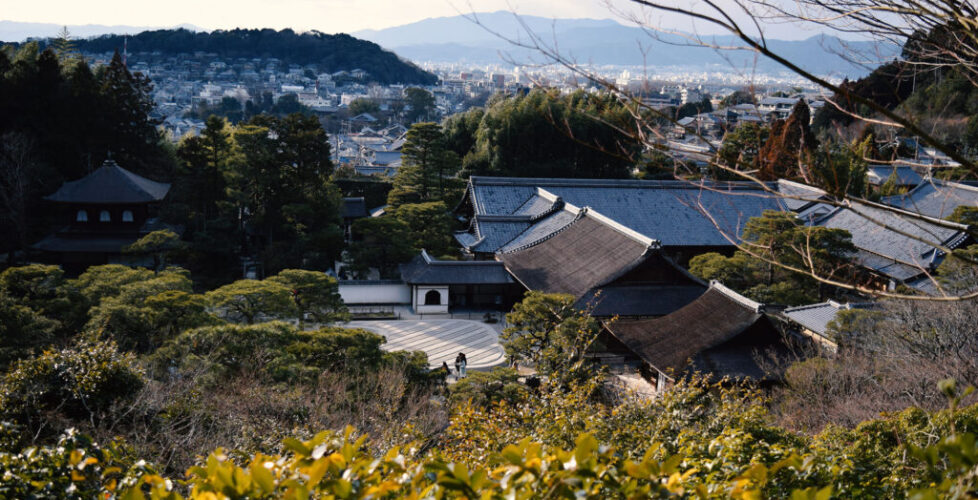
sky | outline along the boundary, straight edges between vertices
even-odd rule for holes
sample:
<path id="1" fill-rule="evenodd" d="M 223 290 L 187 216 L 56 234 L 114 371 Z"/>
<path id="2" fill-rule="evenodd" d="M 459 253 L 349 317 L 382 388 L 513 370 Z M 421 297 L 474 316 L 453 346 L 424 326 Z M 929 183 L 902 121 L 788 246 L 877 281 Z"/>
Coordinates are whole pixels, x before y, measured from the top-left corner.
<path id="1" fill-rule="evenodd" d="M 317 30 L 327 33 L 350 32 L 366 29 L 378 29 L 406 24 L 432 17 L 453 16 L 463 13 L 509 10 L 521 14 L 557 18 L 621 19 L 609 10 L 609 5 L 628 11 L 634 9 L 628 0 L 165 0 L 46 0 L 38 3 L 20 0 L 0 0 L 0 20 L 65 25 L 122 25 L 146 27 L 170 27 L 186 23 L 208 30 L 241 28 L 291 28 L 298 31 Z M 792 39 L 806 38 L 815 34 L 785 26 L 771 26 L 773 38 Z M 651 23 L 684 31 L 694 30 L 687 20 L 664 18 L 657 14 Z M 699 25 L 695 31 L 708 34 L 711 30 Z M 687 6 L 699 0 L 675 0 Z M 723 4 L 733 4 L 733 0 L 718 0 Z"/>
<path id="2" fill-rule="evenodd" d="M 513 10 L 523 14 L 563 18 L 605 18 L 612 17 L 602 0 L 312 0 L 169 0 L 165 1 L 127 0 L 47 0 L 37 3 L 20 0 L 0 0 L 0 19 L 11 21 L 49 23 L 68 25 L 92 24 L 166 27 L 187 23 L 206 29 L 255 28 L 290 28 L 302 31 L 314 29 L 327 33 L 350 32 L 365 29 L 378 29 L 410 23 L 431 17 L 453 16 L 462 13 Z"/>

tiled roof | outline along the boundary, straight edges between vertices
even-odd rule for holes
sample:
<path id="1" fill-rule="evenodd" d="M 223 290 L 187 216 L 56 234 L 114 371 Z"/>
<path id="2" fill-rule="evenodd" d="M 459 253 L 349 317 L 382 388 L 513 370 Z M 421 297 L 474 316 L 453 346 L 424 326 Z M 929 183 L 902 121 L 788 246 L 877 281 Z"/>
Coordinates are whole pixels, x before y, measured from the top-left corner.
<path id="1" fill-rule="evenodd" d="M 927 179 L 906 194 L 882 198 L 883 203 L 932 217 L 942 219 L 950 216 L 957 206 L 968 206 L 978 208 L 978 187 L 935 179 Z"/>
<path id="2" fill-rule="evenodd" d="M 538 189 L 538 193 L 532 196 L 513 213 L 521 215 L 537 216 L 551 210 L 556 200 L 551 197 L 544 196 Z"/>
<path id="3" fill-rule="evenodd" d="M 501 262 L 493 261 L 446 261 L 434 259 L 424 251 L 410 262 L 401 266 L 401 277 L 404 282 L 413 285 L 417 284 L 440 285 L 463 284 L 473 285 L 482 284 L 504 284 L 515 283 Z"/>
<path id="4" fill-rule="evenodd" d="M 529 289 L 551 293 L 565 293 L 580 297 L 593 288 L 603 284 L 645 259 L 649 250 L 656 243 L 592 211 L 584 211 L 581 217 L 550 236 L 527 247 L 497 254 L 497 258 L 505 264 L 510 273 Z"/>
<path id="5" fill-rule="evenodd" d="M 629 316 L 634 317 L 663 316 L 671 313 L 691 303 L 704 293 L 707 287 L 697 284 L 680 285 L 664 284 L 607 286 L 588 292 L 578 300 L 575 306 L 581 308 L 591 307 L 591 314 L 596 317 Z"/>
<path id="6" fill-rule="evenodd" d="M 571 223 L 578 217 L 579 210 L 564 209 L 556 212 L 531 225 L 514 237 L 509 240 L 506 244 L 497 249 L 502 252 L 508 252 L 527 245 L 530 245 L 542 239 L 547 237 Z"/>
<path id="7" fill-rule="evenodd" d="M 51 201 L 69 203 L 125 204 L 130 203 L 147 203 L 161 201 L 166 195 L 170 188 L 170 184 L 156 182 L 135 174 L 121 167 L 111 160 L 107 160 L 101 167 L 90 174 L 78 180 L 66 182 L 55 193 L 45 198 Z"/>
<path id="8" fill-rule="evenodd" d="M 782 201 L 788 209 L 792 211 L 798 212 L 826 198 L 825 192 L 820 189 L 800 183 L 782 179 L 777 181 L 777 191 L 786 197 Z"/>
<path id="9" fill-rule="evenodd" d="M 895 170 L 897 179 L 896 178 L 897 185 L 904 186 L 915 186 L 924 181 L 923 176 L 918 173 L 913 167 L 909 166 L 879 165 L 874 165 L 867 168 L 867 178 L 871 185 L 881 185 L 887 182 Z"/>
<path id="10" fill-rule="evenodd" d="M 478 237 L 477 242 L 469 248 L 472 252 L 489 253 L 494 253 L 504 244 L 517 236 L 531 225 L 530 218 L 512 218 L 485 216 L 476 218 L 473 225 Z"/>
<path id="11" fill-rule="evenodd" d="M 661 372 L 680 371 L 684 368 L 687 360 L 697 357 L 705 351 L 722 346 L 750 329 L 753 337 L 737 343 L 753 347 L 771 343 L 772 326 L 767 324 L 752 328 L 760 322 L 767 322 L 760 305 L 715 282 L 707 291 L 695 300 L 675 312 L 662 317 L 650 319 L 613 321 L 606 324 L 608 331 L 638 356 Z M 744 369 L 742 365 L 751 363 L 750 358 L 744 359 L 744 349 L 736 349 L 736 363 L 727 363 L 736 366 L 737 372 L 749 372 L 758 370 Z"/>
<path id="12" fill-rule="evenodd" d="M 861 309 L 872 308 L 875 305 L 868 303 L 862 303 L 844 304 L 833 301 L 807 305 L 784 309 L 780 314 L 783 316 L 811 331 L 823 336 L 826 334 L 827 326 L 836 316 L 838 311 L 856 308 Z"/>
<path id="13" fill-rule="evenodd" d="M 944 255 L 935 247 L 941 245 L 952 249 L 967 240 L 966 226 L 934 221 L 907 213 L 861 203 L 853 203 L 850 208 L 839 208 L 815 223 L 820 226 L 847 230 L 852 236 L 852 243 L 862 251 L 856 258 L 864 265 L 899 280 L 907 279 L 923 272 L 919 271 L 912 276 L 907 276 L 910 268 L 932 269 Z M 897 271 L 888 269 L 893 263 L 901 263 Z"/>
<path id="14" fill-rule="evenodd" d="M 682 181 L 597 180 L 583 179 L 528 179 L 496 178 L 473 176 L 470 180 L 469 196 L 476 215 L 491 214 L 515 214 L 541 210 L 546 200 L 537 198 L 543 192 L 577 207 L 590 207 L 611 219 L 647 237 L 661 241 L 663 245 L 678 246 L 730 246 L 730 242 L 725 236 L 738 238 L 748 218 L 761 215 L 764 209 L 782 209 L 777 198 L 765 192 L 754 183 L 697 183 Z"/>

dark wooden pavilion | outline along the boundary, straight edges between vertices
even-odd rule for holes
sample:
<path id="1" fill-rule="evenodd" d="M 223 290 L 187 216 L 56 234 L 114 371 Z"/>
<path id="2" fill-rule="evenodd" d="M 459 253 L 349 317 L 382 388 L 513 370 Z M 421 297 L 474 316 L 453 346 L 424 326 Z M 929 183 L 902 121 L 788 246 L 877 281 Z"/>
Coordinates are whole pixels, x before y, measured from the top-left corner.
<path id="1" fill-rule="evenodd" d="M 41 255 L 40 261 L 61 265 L 67 272 L 75 274 L 92 265 L 112 263 L 141 264 L 136 257 L 123 254 L 123 249 L 144 235 L 156 230 L 170 229 L 180 233 L 182 228 L 166 225 L 156 217 L 157 208 L 169 192 L 170 184 L 156 182 L 133 173 L 121 167 L 112 160 L 107 160 L 100 168 L 78 180 L 66 182 L 53 194 L 44 198 L 56 205 L 60 227 L 31 247 Z"/>

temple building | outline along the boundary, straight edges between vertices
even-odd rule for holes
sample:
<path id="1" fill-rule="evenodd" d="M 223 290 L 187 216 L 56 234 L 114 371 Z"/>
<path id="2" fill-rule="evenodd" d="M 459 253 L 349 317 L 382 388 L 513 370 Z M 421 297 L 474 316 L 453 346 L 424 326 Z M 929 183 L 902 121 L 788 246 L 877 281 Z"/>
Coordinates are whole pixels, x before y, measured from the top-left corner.
<path id="1" fill-rule="evenodd" d="M 141 257 L 124 254 L 124 248 L 152 231 L 166 229 L 182 232 L 182 228 L 167 225 L 161 222 L 156 215 L 159 204 L 165 199 L 171 184 L 156 182 L 133 173 L 121 167 L 110 159 L 95 171 L 78 180 L 66 182 L 54 193 L 44 198 L 57 206 L 59 228 L 32 246 L 33 250 L 40 253 L 39 260 L 60 265 L 71 274 L 83 272 L 88 266 L 112 263 L 123 263 L 133 265 L 151 265 L 147 262 L 140 262 Z"/>
<path id="2" fill-rule="evenodd" d="M 524 290 L 510 275 L 499 261 L 461 261 L 439 260 L 430 256 L 426 251 L 422 250 L 421 254 L 400 268 L 402 280 L 411 290 L 411 304 L 414 311 L 419 314 L 441 314 L 473 309 L 509 311 L 513 304 L 519 301 Z"/>
<path id="3" fill-rule="evenodd" d="M 558 231 L 575 219 L 580 208 L 589 207 L 626 228 L 659 243 L 660 252 L 682 266 L 693 256 L 712 251 L 732 253 L 749 217 L 761 216 L 764 210 L 787 210 L 776 183 L 768 185 L 748 182 L 655 181 L 612 179 L 565 179 L 507 178 L 471 176 L 464 196 L 455 210 L 456 217 L 467 224 L 469 228 L 454 235 L 464 252 L 478 260 L 494 259 L 499 251 L 505 252 L 541 235 Z"/>
<path id="4" fill-rule="evenodd" d="M 706 291 L 707 284 L 693 276 L 662 253 L 660 243 L 626 227 L 589 208 L 571 209 L 575 215 L 569 223 L 548 233 L 542 232 L 521 240 L 518 245 L 504 247 L 496 257 L 514 277 L 528 290 L 572 295 L 577 300 L 576 307 L 588 310 L 596 317 L 654 317 L 666 315 L 690 303 Z"/>
<path id="5" fill-rule="evenodd" d="M 706 292 L 685 306 L 665 316 L 645 319 L 621 319 L 604 322 L 603 343 L 609 351 L 622 353 L 626 365 L 636 361 L 648 378 L 654 381 L 658 391 L 665 389 L 689 370 L 735 379 L 749 377 L 763 382 L 771 375 L 762 367 L 762 359 L 772 353 L 785 354 L 787 347 L 784 338 L 767 315 L 764 305 L 751 300 L 716 282 L 712 282 Z"/>

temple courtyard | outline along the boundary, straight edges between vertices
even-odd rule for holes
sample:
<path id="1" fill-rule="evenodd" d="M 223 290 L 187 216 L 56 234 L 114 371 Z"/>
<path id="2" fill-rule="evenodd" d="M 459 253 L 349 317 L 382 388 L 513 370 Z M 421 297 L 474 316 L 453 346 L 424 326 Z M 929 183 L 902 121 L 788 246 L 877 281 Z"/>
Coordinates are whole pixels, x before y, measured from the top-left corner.
<path id="1" fill-rule="evenodd" d="M 454 370 L 454 361 L 459 352 L 464 352 L 467 358 L 467 369 L 472 370 L 487 369 L 505 364 L 505 352 L 499 341 L 497 331 L 490 325 L 479 321 L 456 319 L 432 319 L 423 320 L 355 321 L 349 325 L 366 329 L 384 336 L 387 340 L 383 347 L 387 351 L 403 350 L 408 351 L 420 350 L 427 354 L 430 367 L 435 368 L 440 367 L 444 361 Z"/>

